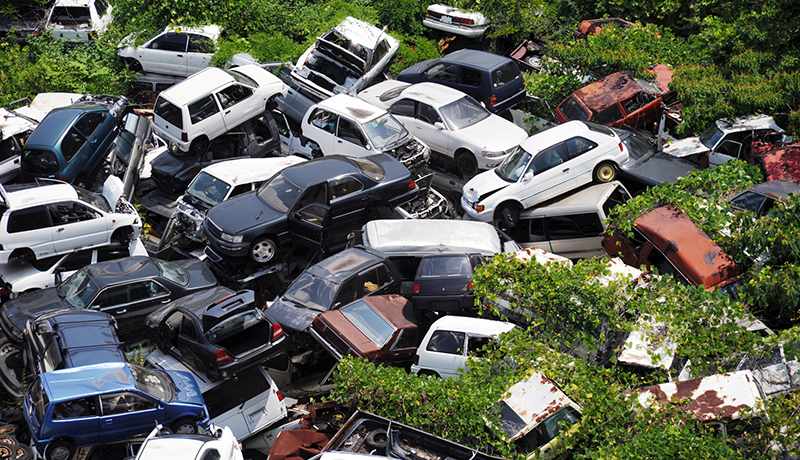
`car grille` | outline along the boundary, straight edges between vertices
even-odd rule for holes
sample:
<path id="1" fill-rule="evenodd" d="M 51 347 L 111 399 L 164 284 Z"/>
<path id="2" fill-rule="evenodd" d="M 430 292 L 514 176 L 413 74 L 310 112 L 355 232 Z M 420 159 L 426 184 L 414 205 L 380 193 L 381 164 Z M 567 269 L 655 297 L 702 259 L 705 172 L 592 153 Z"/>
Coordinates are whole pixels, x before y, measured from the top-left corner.
<path id="1" fill-rule="evenodd" d="M 222 229 L 215 224 L 210 219 L 206 218 L 208 230 L 210 233 L 219 238 L 221 238 L 222 230 Z"/>

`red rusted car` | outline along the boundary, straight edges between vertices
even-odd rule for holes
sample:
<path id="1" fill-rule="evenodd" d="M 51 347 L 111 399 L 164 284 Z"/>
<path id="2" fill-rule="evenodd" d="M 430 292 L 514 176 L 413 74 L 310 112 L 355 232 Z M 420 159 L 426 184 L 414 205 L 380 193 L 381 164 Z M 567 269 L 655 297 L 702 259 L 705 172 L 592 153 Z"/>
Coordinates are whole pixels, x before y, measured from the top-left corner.
<path id="1" fill-rule="evenodd" d="M 575 39 L 584 39 L 589 35 L 595 35 L 600 31 L 603 26 L 612 25 L 625 29 L 632 27 L 636 27 L 636 24 L 620 18 L 602 18 L 600 19 L 590 19 L 581 22 L 578 28 L 573 33 Z"/>

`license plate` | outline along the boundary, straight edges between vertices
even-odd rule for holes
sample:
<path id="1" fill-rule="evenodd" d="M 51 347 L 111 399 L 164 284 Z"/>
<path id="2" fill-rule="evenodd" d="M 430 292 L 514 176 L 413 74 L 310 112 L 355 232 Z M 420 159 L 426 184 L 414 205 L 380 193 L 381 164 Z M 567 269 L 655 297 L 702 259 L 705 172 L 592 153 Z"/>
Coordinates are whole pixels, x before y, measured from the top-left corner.
<path id="1" fill-rule="evenodd" d="M 442 15 L 441 18 L 441 22 L 445 23 L 446 24 L 450 24 L 452 23 L 452 19 L 450 16 Z"/>

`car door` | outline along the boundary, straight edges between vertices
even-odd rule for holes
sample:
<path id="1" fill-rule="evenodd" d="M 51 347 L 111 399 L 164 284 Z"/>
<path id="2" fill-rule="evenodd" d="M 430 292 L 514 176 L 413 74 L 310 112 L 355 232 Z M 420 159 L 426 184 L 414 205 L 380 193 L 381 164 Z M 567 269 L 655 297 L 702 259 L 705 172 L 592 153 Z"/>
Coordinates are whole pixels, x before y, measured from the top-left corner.
<path id="1" fill-rule="evenodd" d="M 602 247 L 603 235 L 603 227 L 599 216 L 597 212 L 558 216 L 550 216 L 546 219 L 550 240 L 551 252 L 571 259 L 584 258 L 595 256 L 603 256 L 605 252 Z"/>
<path id="2" fill-rule="evenodd" d="M 82 247 L 87 247 L 106 243 L 109 241 L 108 226 L 104 215 L 97 210 L 82 203 L 71 201 L 64 201 L 48 205 L 48 210 L 53 224 L 52 229 L 52 236 L 55 252 L 63 252 Z"/>
<path id="3" fill-rule="evenodd" d="M 235 82 L 216 92 L 216 96 L 219 101 L 225 126 L 227 131 L 243 123 L 259 113 L 264 111 L 263 100 L 254 96 L 254 89 L 250 87 L 237 82 Z"/>
<path id="4" fill-rule="evenodd" d="M 46 206 L 36 206 L 11 212 L 7 222 L 5 242 L 2 244 L 8 248 L 30 248 L 34 253 L 37 259 L 50 255 L 54 253 L 53 236 L 49 214 Z"/>
<path id="5" fill-rule="evenodd" d="M 486 96 L 481 94 L 481 87 L 484 86 L 484 78 L 482 73 L 480 70 L 461 65 L 459 71 L 457 81 L 455 87 L 459 90 L 470 95 L 485 106 L 486 104 Z"/>
<path id="6" fill-rule="evenodd" d="M 188 105 L 191 127 L 183 127 L 184 131 L 190 130 L 196 133 L 205 133 L 209 139 L 214 139 L 227 131 L 221 108 L 213 94 L 207 94 Z"/>
<path id="7" fill-rule="evenodd" d="M 171 299 L 171 291 L 154 280 L 136 280 L 123 284 L 114 285 L 104 288 L 93 300 L 90 308 L 99 310 L 113 315 L 117 320 L 120 335 L 130 337 L 144 331 L 144 317 L 162 304 L 168 303 Z"/>
<path id="8" fill-rule="evenodd" d="M 553 252 L 545 227 L 545 217 L 530 218 L 522 217 L 519 224 L 512 230 L 512 237 L 522 248 L 539 248 L 549 252 Z"/>
<path id="9" fill-rule="evenodd" d="M 215 51 L 215 45 L 211 38 L 198 34 L 188 33 L 188 44 L 186 56 L 186 67 L 185 72 L 186 76 L 192 75 L 198 71 L 208 67 L 212 56 Z"/>
<path id="10" fill-rule="evenodd" d="M 357 287 L 360 291 L 360 296 L 389 294 L 397 292 L 389 292 L 391 284 L 394 280 L 385 264 L 381 263 L 374 267 L 360 272 L 358 276 L 358 283 Z"/>
<path id="11" fill-rule="evenodd" d="M 110 441 L 124 439 L 128 439 L 145 435 L 152 430 L 154 423 L 165 422 L 165 417 L 163 404 L 157 401 L 136 392 L 129 391 L 110 394 L 101 395 L 100 399 L 102 415 L 99 430 L 101 439 Z"/>
<path id="12" fill-rule="evenodd" d="M 343 116 L 339 116 L 333 153 L 340 154 L 347 156 L 358 157 L 363 157 L 376 153 L 368 149 L 368 143 L 366 137 L 357 123 Z"/>
<path id="13" fill-rule="evenodd" d="M 337 140 L 335 134 L 339 116 L 321 108 L 315 108 L 308 117 L 302 128 L 303 135 L 309 139 L 317 143 L 323 154 L 328 155 L 335 152 Z"/>
<path id="14" fill-rule="evenodd" d="M 139 58 L 144 72 L 150 72 L 181 76 L 188 76 L 187 69 L 187 48 L 188 38 L 187 34 L 175 32 L 168 32 L 156 38 L 142 49 L 139 49 L 141 58 Z"/>
<path id="15" fill-rule="evenodd" d="M 452 157 L 454 153 L 450 147 L 450 136 L 448 130 L 441 117 L 434 107 L 428 104 L 422 102 L 418 102 L 416 108 L 415 116 L 416 122 L 416 132 L 419 138 L 429 145 L 432 150 Z"/>
<path id="16" fill-rule="evenodd" d="M 69 433 L 78 445 L 93 444 L 98 442 L 100 420 L 98 412 L 97 396 L 88 396 L 54 404 L 52 415 L 52 432 Z"/>
<path id="17" fill-rule="evenodd" d="M 212 352 L 209 357 L 209 347 L 203 337 L 203 332 L 201 327 L 197 322 L 194 316 L 186 312 L 182 312 L 178 334 L 175 340 L 175 347 L 186 364 L 190 367 L 202 373 L 208 373 L 208 363 L 204 360 L 209 359 L 213 359 L 214 354 Z"/>
<path id="18" fill-rule="evenodd" d="M 388 353 L 381 356 L 383 356 L 377 364 L 384 363 L 397 367 L 405 367 L 410 365 L 413 361 L 419 342 L 419 332 L 417 327 L 398 330 L 396 337 L 390 340 L 390 345 Z"/>
<path id="19" fill-rule="evenodd" d="M 465 345 L 466 333 L 459 331 L 437 330 L 432 333 L 428 342 L 425 346 L 425 352 L 420 357 L 420 367 L 432 370 L 438 373 L 442 379 L 457 378 L 459 374 L 458 369 L 465 368 Z"/>
<path id="20" fill-rule="evenodd" d="M 569 158 L 567 154 L 565 143 L 562 142 L 538 152 L 530 163 L 528 171 L 520 178 L 521 188 L 519 196 L 521 196 L 523 205 L 526 208 L 559 195 L 564 192 L 574 188 L 575 179 L 571 170 L 571 165 L 567 164 Z"/>
<path id="21" fill-rule="evenodd" d="M 642 91 L 635 94 L 629 98 L 620 102 L 625 118 L 622 124 L 629 127 L 640 127 L 655 121 L 657 117 L 661 102 L 656 95 Z"/>
<path id="22" fill-rule="evenodd" d="M 61 152 L 67 165 L 62 175 L 70 182 L 76 178 L 80 172 L 88 173 L 94 166 L 97 151 L 105 144 L 105 139 L 110 133 L 103 129 L 99 129 L 109 114 L 105 111 L 95 111 L 83 114 L 68 131 L 61 143 Z"/>
<path id="23" fill-rule="evenodd" d="M 287 226 L 292 242 L 310 247 L 316 251 L 327 252 L 327 237 L 326 230 L 330 225 L 330 208 L 328 201 L 327 183 L 323 182 L 309 187 L 305 190 L 295 206 L 287 215 Z"/>
<path id="24" fill-rule="evenodd" d="M 330 196 L 331 217 L 330 226 L 330 234 L 331 242 L 345 241 L 349 233 L 364 224 L 365 209 L 375 198 L 369 189 L 357 178 L 349 175 L 345 175 L 329 180 L 328 185 Z"/>

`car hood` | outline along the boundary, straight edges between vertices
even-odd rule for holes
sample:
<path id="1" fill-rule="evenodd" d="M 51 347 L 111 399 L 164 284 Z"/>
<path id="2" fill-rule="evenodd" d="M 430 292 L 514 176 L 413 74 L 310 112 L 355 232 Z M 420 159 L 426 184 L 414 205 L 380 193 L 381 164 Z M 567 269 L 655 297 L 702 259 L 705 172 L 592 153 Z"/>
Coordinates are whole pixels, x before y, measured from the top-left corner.
<path id="1" fill-rule="evenodd" d="M 691 137 L 689 138 L 681 139 L 670 143 L 662 148 L 663 152 L 670 155 L 681 158 L 696 154 L 706 153 L 710 151 L 710 149 L 700 142 L 699 137 Z"/>
<path id="2" fill-rule="evenodd" d="M 54 287 L 23 294 L 2 304 L 2 313 L 6 321 L 21 331 L 25 330 L 27 320 L 32 317 L 38 316 L 48 312 L 73 308 L 58 295 L 57 287 Z"/>
<path id="3" fill-rule="evenodd" d="M 253 227 L 266 224 L 269 222 L 285 218 L 286 214 L 278 211 L 268 206 L 258 198 L 257 193 L 247 193 L 223 202 L 213 207 L 207 214 L 207 219 L 209 219 L 217 226 L 230 235 L 235 235 L 245 231 Z"/>
<path id="4" fill-rule="evenodd" d="M 159 155 L 152 160 L 151 165 L 151 169 L 153 173 L 157 173 L 167 177 L 174 178 L 182 171 L 193 164 L 197 163 L 198 158 L 189 155 L 179 158 L 167 152 L 165 154 Z"/>
<path id="5" fill-rule="evenodd" d="M 189 284 L 186 287 L 187 290 L 194 290 L 216 286 L 218 281 L 212 271 L 206 266 L 204 262 L 196 258 L 189 258 L 191 259 L 178 260 L 172 261 L 187 270 L 190 278 Z"/>
<path id="6" fill-rule="evenodd" d="M 204 405 L 204 400 L 198 384 L 192 374 L 188 372 L 178 371 L 166 370 L 176 387 L 178 391 L 175 401 L 188 404 Z"/>
<path id="7" fill-rule="evenodd" d="M 454 132 L 459 136 L 469 141 L 474 145 L 479 146 L 488 151 L 507 151 L 518 145 L 528 137 L 525 131 L 521 128 L 496 115 L 493 115 L 480 122 Z"/>
<path id="8" fill-rule="evenodd" d="M 490 170 L 479 174 L 466 183 L 463 188 L 463 195 L 471 202 L 478 202 L 483 200 L 486 196 L 512 184 L 500 178 L 494 170 Z"/>
<path id="9" fill-rule="evenodd" d="M 302 307 L 282 297 L 264 311 L 265 315 L 271 320 L 278 323 L 285 329 L 294 332 L 302 332 L 307 330 L 311 325 L 315 317 L 321 312 Z"/>
<path id="10" fill-rule="evenodd" d="M 643 179 L 647 182 L 658 184 L 665 182 L 674 183 L 678 177 L 682 177 L 687 175 L 692 171 L 700 169 L 697 165 L 688 161 L 663 153 L 657 153 L 644 161 L 638 162 L 628 161 L 620 168 L 626 173 Z"/>

